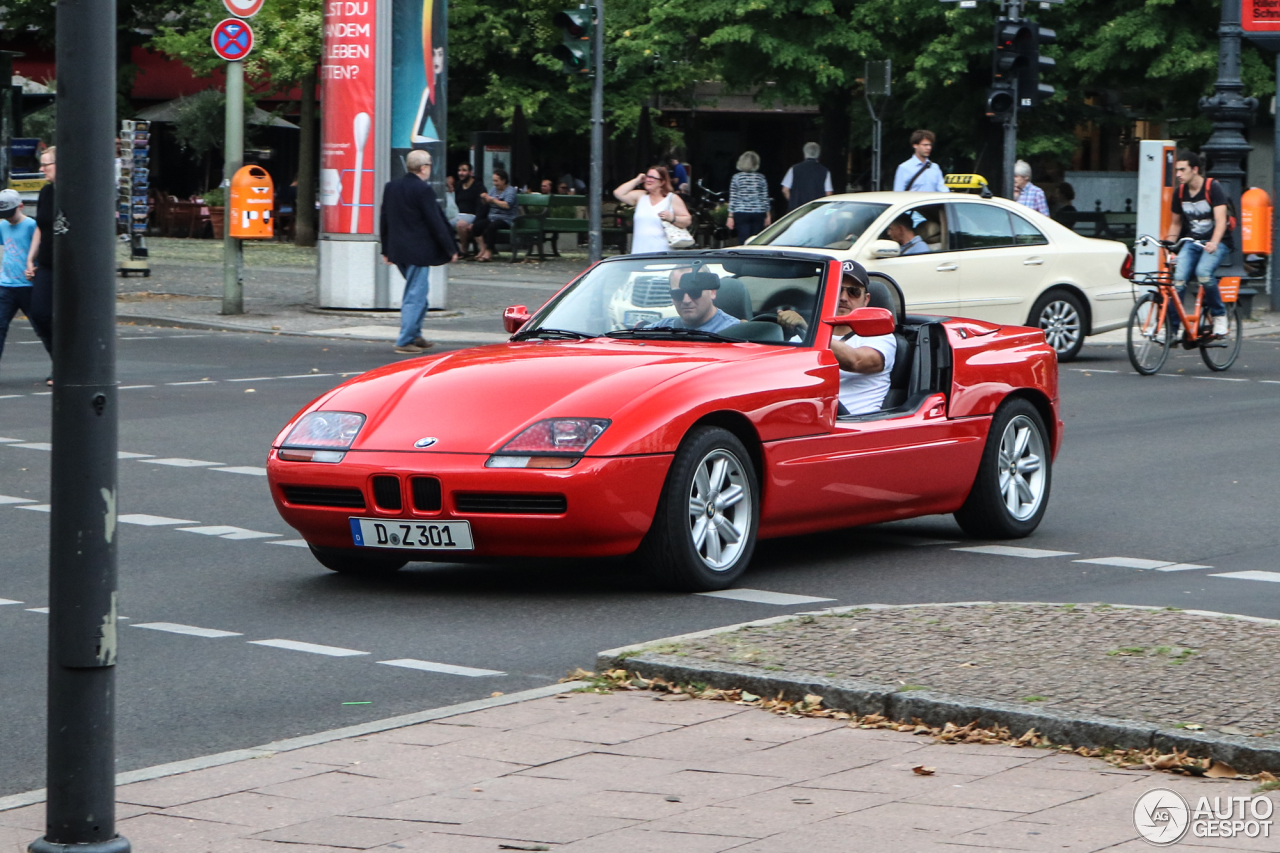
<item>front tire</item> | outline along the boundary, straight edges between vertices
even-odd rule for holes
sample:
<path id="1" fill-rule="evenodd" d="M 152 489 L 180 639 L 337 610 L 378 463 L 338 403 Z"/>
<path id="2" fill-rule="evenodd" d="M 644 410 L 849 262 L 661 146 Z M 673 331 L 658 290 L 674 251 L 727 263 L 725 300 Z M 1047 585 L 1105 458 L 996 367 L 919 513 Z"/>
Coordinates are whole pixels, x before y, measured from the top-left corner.
<path id="1" fill-rule="evenodd" d="M 309 543 L 308 545 L 314 557 L 325 567 L 335 572 L 343 574 L 362 576 L 383 576 L 393 574 L 407 564 L 408 560 L 397 557 L 375 556 L 365 553 L 360 549 L 350 549 L 321 547 Z"/>
<path id="2" fill-rule="evenodd" d="M 1164 303 L 1162 298 L 1156 293 L 1149 293 L 1136 303 L 1131 311 L 1126 334 L 1126 347 L 1129 360 L 1136 371 L 1142 375 L 1152 375 L 1158 372 L 1165 362 L 1172 344 L 1173 336 L 1170 319 L 1168 315 L 1161 322 L 1159 314 Z"/>
<path id="3" fill-rule="evenodd" d="M 1057 352 L 1059 362 L 1071 361 L 1077 357 L 1083 345 L 1085 336 L 1084 309 L 1078 297 L 1064 290 L 1054 290 L 1043 295 L 1032 309 L 1029 325 L 1039 328 L 1044 331 L 1048 344 Z"/>
<path id="4" fill-rule="evenodd" d="M 693 429 L 681 443 L 667 477 L 652 525 L 636 554 L 636 559 L 650 571 L 660 585 L 667 589 L 696 592 L 730 588 L 744 574 L 753 554 L 759 519 L 758 486 L 752 460 L 740 440 L 725 429 L 706 426 Z"/>
<path id="5" fill-rule="evenodd" d="M 1006 539 L 1026 537 L 1037 528 L 1047 507 L 1051 483 L 1050 444 L 1047 431 L 1038 410 L 1026 399 L 1016 398 L 1002 404 L 993 418 L 974 485 L 965 503 L 955 514 L 955 519 L 966 533 L 976 538 L 991 539 Z"/>

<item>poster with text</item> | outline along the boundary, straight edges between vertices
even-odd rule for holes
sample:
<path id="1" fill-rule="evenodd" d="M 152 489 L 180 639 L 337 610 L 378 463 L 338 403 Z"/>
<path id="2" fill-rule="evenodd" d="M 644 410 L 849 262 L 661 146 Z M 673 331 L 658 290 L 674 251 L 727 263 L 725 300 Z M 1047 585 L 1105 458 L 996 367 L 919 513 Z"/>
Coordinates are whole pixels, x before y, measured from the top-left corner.
<path id="1" fill-rule="evenodd" d="M 391 178 L 404 173 L 404 158 L 410 150 L 421 149 L 430 152 L 433 160 L 432 185 L 440 199 L 444 199 L 444 180 L 447 174 L 446 150 L 447 54 L 447 0 L 395 0 L 392 30 Z"/>
<path id="2" fill-rule="evenodd" d="M 321 195 L 322 212 L 321 229 L 327 233 L 372 234 L 374 229 L 375 158 L 376 30 L 376 0 L 331 0 L 324 5 L 323 61 L 321 68 L 322 106 Z"/>

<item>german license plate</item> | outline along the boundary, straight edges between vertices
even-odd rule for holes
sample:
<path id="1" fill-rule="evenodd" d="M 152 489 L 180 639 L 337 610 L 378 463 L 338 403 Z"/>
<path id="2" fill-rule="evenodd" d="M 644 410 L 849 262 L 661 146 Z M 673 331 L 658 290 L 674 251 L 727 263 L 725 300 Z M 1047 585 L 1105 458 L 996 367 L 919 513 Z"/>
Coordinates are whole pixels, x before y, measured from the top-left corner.
<path id="1" fill-rule="evenodd" d="M 349 519 L 355 546 L 415 550 L 474 550 L 469 521 L 440 522 L 408 522 L 353 517 Z"/>

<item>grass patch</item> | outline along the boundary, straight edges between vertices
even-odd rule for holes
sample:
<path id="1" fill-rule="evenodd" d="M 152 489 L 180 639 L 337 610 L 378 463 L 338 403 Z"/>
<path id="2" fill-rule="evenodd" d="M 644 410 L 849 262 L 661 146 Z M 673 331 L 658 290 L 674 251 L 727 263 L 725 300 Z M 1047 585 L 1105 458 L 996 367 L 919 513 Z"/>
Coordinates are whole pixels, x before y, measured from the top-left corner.
<path id="1" fill-rule="evenodd" d="M 1022 697 L 1021 701 L 1032 703 L 1039 702 L 1047 701 L 1047 697 L 1039 695 L 1032 695 L 1028 696 Z"/>
<path id="2" fill-rule="evenodd" d="M 898 692 L 920 691 L 932 689 L 925 685 L 911 684 L 903 684 L 898 688 Z"/>
<path id="3" fill-rule="evenodd" d="M 1110 650 L 1105 654 L 1112 657 L 1119 656 L 1144 656 L 1148 650 L 1144 647 L 1123 647 Z"/>

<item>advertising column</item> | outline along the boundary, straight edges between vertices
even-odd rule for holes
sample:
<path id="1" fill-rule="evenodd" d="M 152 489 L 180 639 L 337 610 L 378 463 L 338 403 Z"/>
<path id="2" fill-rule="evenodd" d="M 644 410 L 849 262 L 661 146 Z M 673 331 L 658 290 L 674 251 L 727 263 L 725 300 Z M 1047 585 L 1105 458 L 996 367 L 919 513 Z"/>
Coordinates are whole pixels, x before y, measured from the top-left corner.
<path id="1" fill-rule="evenodd" d="M 378 138 L 378 6 L 391 0 L 333 0 L 325 3 L 323 57 L 320 74 L 322 112 L 320 178 L 320 307 L 351 308 L 391 307 L 377 304 L 375 279 L 379 257 L 375 205 L 381 190 L 375 152 L 385 141 Z"/>

